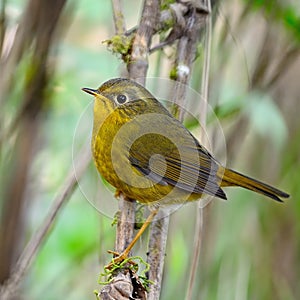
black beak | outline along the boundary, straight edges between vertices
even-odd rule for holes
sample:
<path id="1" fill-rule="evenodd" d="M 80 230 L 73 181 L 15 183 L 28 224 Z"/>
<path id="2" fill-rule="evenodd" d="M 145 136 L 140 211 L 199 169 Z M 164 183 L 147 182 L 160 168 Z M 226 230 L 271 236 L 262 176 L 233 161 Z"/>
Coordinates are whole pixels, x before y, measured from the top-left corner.
<path id="1" fill-rule="evenodd" d="M 83 91 L 90 94 L 94 96 L 96 96 L 96 94 L 99 94 L 98 90 L 87 88 L 82 88 Z"/>

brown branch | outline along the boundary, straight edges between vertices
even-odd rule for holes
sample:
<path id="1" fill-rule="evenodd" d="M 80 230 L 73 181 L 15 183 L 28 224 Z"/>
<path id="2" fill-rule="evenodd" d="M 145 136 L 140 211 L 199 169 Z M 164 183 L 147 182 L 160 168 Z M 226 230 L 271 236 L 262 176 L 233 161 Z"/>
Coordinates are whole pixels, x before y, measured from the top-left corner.
<path id="1" fill-rule="evenodd" d="M 205 22 L 204 27 L 206 28 L 205 32 L 204 43 L 205 47 L 204 54 L 204 59 L 202 75 L 201 90 L 201 95 L 202 99 L 199 118 L 203 132 L 200 138 L 200 141 L 202 137 L 202 145 L 204 142 L 203 135 L 205 134 L 205 130 L 207 111 L 208 96 L 209 76 L 210 64 L 211 44 L 212 24 L 211 15 L 207 15 L 205 18 Z M 196 212 L 196 220 L 194 233 L 194 237 L 193 254 L 190 264 L 190 270 L 188 282 L 187 292 L 185 300 L 191 300 L 193 296 L 193 291 L 195 283 L 196 276 L 198 268 L 202 242 L 204 231 L 203 227 L 204 219 L 203 208 L 199 202 L 198 209 Z M 209 12 L 211 9 L 210 0 L 205 1 Z"/>
<path id="2" fill-rule="evenodd" d="M 176 82 L 175 87 L 172 98 L 175 104 L 184 107 L 186 95 L 186 86 L 189 81 L 192 71 L 192 65 L 194 60 L 196 56 L 197 45 L 200 34 L 200 30 L 203 24 L 205 24 L 204 18 L 206 14 L 204 16 L 197 13 L 195 8 L 191 7 L 189 11 L 189 15 L 187 18 L 187 24 L 185 30 L 182 35 L 178 42 L 174 69 L 176 70 Z M 176 115 L 179 113 L 179 120 L 183 121 L 184 111 L 177 107 L 173 113 Z"/>
<path id="3" fill-rule="evenodd" d="M 176 56 L 176 81 L 172 99 L 178 106 L 177 111 L 179 114 L 179 120 L 183 120 L 184 112 L 179 108 L 184 106 L 184 101 L 186 97 L 186 85 L 189 81 L 192 69 L 192 65 L 195 58 L 198 40 L 202 22 L 201 15 L 197 13 L 196 7 L 190 7 L 186 21 L 186 25 L 178 42 Z M 159 299 L 159 296 L 161 288 L 161 283 L 164 260 L 164 256 L 168 230 L 169 220 L 169 216 L 165 216 L 152 224 L 151 229 L 151 235 L 149 243 L 149 251 L 148 262 L 151 266 L 149 273 L 149 280 L 150 280 L 156 283 L 151 287 L 148 297 L 149 300 Z"/>
<path id="4" fill-rule="evenodd" d="M 16 73 L 11 70 L 15 70 L 24 54 L 28 53 L 28 49 L 34 38 L 42 40 L 46 43 L 39 44 L 41 51 L 48 46 L 47 40 L 50 41 L 53 36 L 53 31 L 56 27 L 58 19 L 62 12 L 66 0 L 41 1 L 37 0 L 30 0 L 28 3 L 18 28 L 14 42 L 10 52 L 8 56 L 1 59 L 0 63 L 2 76 L 0 78 L 0 104 L 3 103 L 9 99 L 8 94 L 11 90 L 13 83 L 13 78 Z"/>
<path id="5" fill-rule="evenodd" d="M 272 32 L 271 28 L 267 27 L 265 35 L 258 57 L 257 61 L 251 77 L 251 88 L 260 88 L 264 86 L 265 85 L 266 75 L 268 68 L 269 64 L 270 66 L 271 57 L 270 53 L 272 53 L 272 50 L 274 46 L 274 41 L 272 38 Z"/>
<path id="6" fill-rule="evenodd" d="M 119 0 L 112 0 L 113 16 L 114 20 L 115 32 L 117 35 L 123 35 L 126 30 L 125 20 L 124 17 L 122 9 L 121 1 Z"/>
<path id="7" fill-rule="evenodd" d="M 115 250 L 116 252 L 121 253 L 125 250 L 133 238 L 134 231 L 135 215 L 136 202 L 132 200 L 126 198 L 126 196 L 121 193 L 119 196 L 119 214 L 116 233 Z"/>
<path id="8" fill-rule="evenodd" d="M 160 2 L 159 0 L 145 0 L 141 19 L 140 24 L 138 28 L 133 42 L 131 56 L 130 61 L 128 65 L 128 69 L 130 78 L 135 79 L 140 83 L 144 85 L 147 72 L 148 68 L 148 58 L 150 45 L 152 37 L 154 33 L 155 25 L 158 20 L 158 14 L 159 10 Z"/>
<path id="9" fill-rule="evenodd" d="M 211 14 L 206 17 L 205 28 L 206 26 L 204 44 L 205 45 L 203 69 L 202 73 L 201 92 L 202 101 L 201 104 L 199 119 L 203 130 L 200 139 L 204 142 L 203 136 L 205 129 L 206 120 L 207 112 L 208 92 L 209 78 L 210 60 L 211 46 L 211 26 L 212 28 L 211 19 Z M 190 267 L 190 271 L 187 291 L 186 300 L 192 299 L 194 285 L 199 262 L 201 247 L 203 235 L 203 209 L 199 204 L 199 208 L 196 212 L 196 220 L 194 234 L 193 256 L 191 260 Z M 211 9 L 210 0 L 208 0 L 206 4 L 209 12 Z"/>
<path id="10" fill-rule="evenodd" d="M 205 17 L 205 22 L 204 26 L 206 30 L 205 29 L 204 42 L 204 59 L 202 76 L 201 91 L 201 96 L 204 101 L 202 106 L 200 110 L 200 114 L 199 118 L 202 126 L 205 126 L 206 122 L 207 110 L 207 104 L 209 95 L 208 94 L 209 81 L 210 65 L 211 46 L 212 26 L 211 14 L 210 14 Z M 211 7 L 210 0 L 204 0 L 207 6 L 209 11 L 211 11 Z"/>
<path id="11" fill-rule="evenodd" d="M 76 164 L 76 175 L 75 177 L 73 165 L 70 169 L 64 183 L 62 185 L 60 190 L 55 198 L 46 218 L 41 226 L 31 238 L 23 252 L 20 256 L 15 266 L 9 279 L 0 287 L 0 298 L 4 300 L 12 299 L 16 293 L 22 279 L 28 270 L 33 260 L 44 243 L 45 243 L 49 233 L 57 217 L 63 206 L 71 196 L 77 185 L 78 180 L 80 179 L 87 167 L 91 159 L 90 147 L 87 147 L 78 155 L 78 159 L 75 159 L 74 163 Z"/>
<path id="12" fill-rule="evenodd" d="M 29 62 L 30 75 L 27 79 L 24 90 L 21 96 L 21 107 L 17 113 L 11 128 L 15 129 L 17 137 L 14 149 L 9 149 L 15 154 L 10 162 L 8 162 L 10 172 L 7 177 L 7 182 L 4 193 L 5 196 L 4 203 L 5 208 L 2 215 L 1 225 L 0 240 L 3 245 L 0 250 L 1 272 L 1 283 L 4 284 L 1 288 L 1 299 L 10 299 L 17 290 L 21 280 L 29 267 L 34 255 L 29 258 L 22 255 L 27 253 L 25 250 L 19 259 L 15 261 L 19 254 L 20 237 L 24 236 L 24 228 L 20 226 L 23 212 L 22 206 L 26 198 L 26 192 L 30 168 L 30 164 L 36 150 L 35 146 L 40 127 L 41 115 L 48 97 L 46 90 L 52 74 L 49 70 L 53 71 L 53 65 L 49 60 L 49 53 L 55 37 L 55 33 L 58 27 L 58 20 L 62 12 L 65 0 L 57 0 L 50 2 L 42 2 L 35 0 L 30 0 L 23 16 L 19 30 L 13 46 L 9 56 L 0 62 L 6 72 L 3 72 L 0 83 L 1 89 L 1 96 L 6 95 L 7 89 L 13 82 L 15 73 L 11 70 L 14 70 L 18 62 L 29 47 L 33 50 Z M 37 244 L 32 254 L 36 254 L 39 244 Z M 21 27 L 25 24 L 29 25 L 26 29 Z M 3 147 L 9 147 L 6 143 Z"/>
<path id="13" fill-rule="evenodd" d="M 176 82 L 172 98 L 174 102 L 178 105 L 174 115 L 179 114 L 179 120 L 183 121 L 184 111 L 179 107 L 183 107 L 186 96 L 186 86 L 190 78 L 192 70 L 192 65 L 195 58 L 198 40 L 201 27 L 203 23 L 202 17 L 194 7 L 190 7 L 189 14 L 186 21 L 186 26 L 178 42 L 176 56 Z M 167 230 L 169 222 L 169 216 L 161 219 L 152 225 L 151 236 L 149 244 L 149 254 L 148 261 L 151 266 L 151 269 L 149 273 L 149 279 L 155 282 L 156 284 L 150 291 L 147 298 L 153 300 L 159 298 L 160 287 L 163 267 L 166 240 L 167 238 Z M 158 260 L 159 264 L 155 264 Z"/>
<path id="14" fill-rule="evenodd" d="M 0 11 L 0 58 L 3 53 L 3 47 L 5 35 L 6 27 L 6 17 L 5 13 L 6 3 L 7 3 L 6 0 L 2 0 Z"/>
<path id="15" fill-rule="evenodd" d="M 283 77 L 283 74 L 287 72 L 291 66 L 296 60 L 297 56 L 299 56 L 300 54 L 299 47 L 293 47 L 293 46 L 285 50 L 285 51 L 281 57 L 277 63 L 276 67 L 271 77 L 266 84 L 266 87 L 270 89 L 272 87 L 276 84 L 279 79 Z"/>
<path id="16" fill-rule="evenodd" d="M 202 74 L 201 90 L 201 94 L 202 102 L 201 102 L 199 119 L 203 130 L 200 139 L 205 146 L 203 135 L 205 134 L 205 130 L 207 111 L 208 95 L 210 63 L 211 47 L 212 23 L 211 14 L 204 16 L 205 20 L 204 26 L 206 30 L 205 29 L 204 42 L 204 60 Z M 193 255 L 190 264 L 190 270 L 188 282 L 187 291 L 185 299 L 187 300 L 191 300 L 193 296 L 193 291 L 195 283 L 198 268 L 204 230 L 203 226 L 206 219 L 202 209 L 204 209 L 199 202 L 198 209 L 196 212 L 196 220 L 194 234 Z M 206 6 L 208 12 L 211 12 L 211 5 L 210 0 L 204 0 L 203 2 Z"/>
<path id="17" fill-rule="evenodd" d="M 128 63 L 127 67 L 130 79 L 135 79 L 144 85 L 148 67 L 148 59 L 149 49 L 159 9 L 159 0 L 145 0 L 141 20 L 132 45 L 132 50 L 129 63 Z M 120 214 L 118 220 L 115 247 L 116 251 L 120 253 L 124 251 L 133 238 L 135 215 L 135 207 L 136 203 L 133 199 L 128 199 L 120 192 L 119 206 Z M 122 291 L 125 283 L 127 290 L 128 288 L 128 281 L 124 282 L 124 271 L 120 271 L 114 278 L 113 283 L 106 286 L 101 290 L 100 295 L 103 299 L 116 299 L 114 292 L 116 289 Z M 120 34 L 125 27 L 118 24 L 124 24 L 123 20 L 119 23 L 117 16 L 123 16 L 121 8 L 117 0 L 113 5 L 116 34 Z M 145 293 L 141 292 L 138 299 L 145 299 Z M 130 289 L 132 292 L 136 288 L 132 281 L 131 284 Z"/>
<path id="18" fill-rule="evenodd" d="M 133 239 L 135 218 L 136 201 L 132 199 L 128 199 L 121 191 L 119 194 L 119 208 L 118 221 L 116 230 L 115 247 L 115 251 L 118 253 L 122 253 Z M 130 269 L 124 269 L 114 274 L 114 277 L 110 283 L 103 287 L 96 297 L 103 299 L 129 299 L 133 292 L 135 287 L 132 278 Z M 123 12 L 120 0 L 112 0 L 113 16 L 114 18 L 115 34 L 123 36 L 126 30 Z"/>
<path id="19" fill-rule="evenodd" d="M 148 66 L 148 57 L 152 36 L 154 33 L 159 14 L 160 1 L 156 0 L 145 0 L 141 21 L 133 42 L 133 46 L 131 55 L 131 59 L 128 66 L 129 74 L 132 79 L 138 80 L 141 84 L 145 85 L 145 78 L 147 74 Z M 165 247 L 167 234 L 162 229 L 167 227 L 162 218 L 157 221 L 153 221 L 150 227 L 150 238 L 148 246 L 149 250 L 148 262 L 150 265 L 150 272 L 148 273 L 149 279 L 153 281 L 154 285 L 150 287 L 150 291 L 148 294 L 148 299 L 158 299 L 160 293 Z M 157 236 L 157 231 L 161 232 Z M 151 297 L 156 294 L 156 298 Z"/>
<path id="20" fill-rule="evenodd" d="M 174 43 L 178 39 L 182 36 L 182 32 L 186 27 L 186 21 L 185 16 L 189 9 L 188 5 L 184 5 L 180 3 L 175 3 L 170 5 L 170 8 L 161 12 L 158 25 L 156 25 L 156 32 L 164 31 L 165 30 L 172 29 L 168 36 L 161 42 L 157 45 L 151 48 L 149 52 L 152 53 L 166 46 Z"/>
<path id="21" fill-rule="evenodd" d="M 198 39 L 202 20 L 199 15 L 207 15 L 207 9 L 199 8 L 188 3 L 184 7 L 181 5 L 179 16 L 187 18 L 182 20 L 180 17 L 173 13 L 168 13 L 164 14 L 164 21 L 171 17 L 176 19 L 177 25 L 173 32 L 173 40 L 180 37 L 178 45 L 177 56 L 177 89 L 174 95 L 176 103 L 181 104 L 186 95 L 185 85 L 189 80 L 191 73 L 192 65 L 195 58 Z M 148 58 L 152 35 L 153 35 L 158 27 L 157 25 L 159 3 L 151 0 L 146 0 L 144 4 L 143 12 L 140 24 L 136 30 L 131 51 L 131 58 L 128 65 L 129 77 L 133 79 L 138 80 L 141 84 L 145 84 L 145 79 L 148 67 Z M 161 287 L 161 281 L 163 272 L 164 256 L 167 238 L 169 220 L 169 216 L 162 217 L 163 211 L 161 211 L 156 219 L 150 226 L 150 233 L 148 262 L 151 266 L 148 275 L 149 279 L 155 283 L 150 288 L 148 299 L 153 300 L 159 298 Z M 120 253 L 127 244 L 122 238 L 122 246 L 118 246 Z M 120 207 L 123 212 L 123 202 Z M 116 242 L 116 248 L 118 242 L 119 236 Z M 179 117 L 183 119 L 183 114 Z M 126 225 L 126 217 L 124 222 Z"/>
<path id="22" fill-rule="evenodd" d="M 126 196 L 121 193 L 119 195 L 119 213 L 117 227 L 116 231 L 115 250 L 116 252 L 121 253 L 124 251 L 133 238 L 134 230 L 135 214 L 135 210 L 136 204 L 134 200 L 128 199 L 127 200 Z M 118 35 L 122 35 L 126 30 L 124 17 L 122 9 L 121 0 L 112 0 L 113 15 L 114 17 L 115 33 Z M 121 278 L 123 275 L 120 274 Z"/>
<path id="23" fill-rule="evenodd" d="M 150 226 L 150 237 L 148 245 L 148 256 L 147 261 L 150 265 L 150 269 L 148 273 L 148 279 L 154 283 L 150 286 L 150 290 L 148 294 L 148 300 L 154 300 L 159 299 L 160 295 L 163 272 L 164 263 L 168 232 L 169 222 L 169 215 L 163 216 L 163 212 L 164 211 L 160 210 L 157 216 L 157 220 L 153 221 Z"/>
<path id="24" fill-rule="evenodd" d="M 26 186 L 31 163 L 34 155 L 34 147 L 37 134 L 40 123 L 39 119 L 31 120 L 28 116 L 20 122 L 21 127 L 15 142 L 14 149 L 11 149 L 13 158 L 9 160 L 8 164 L 4 187 L 3 200 L 0 223 L 0 239 L 1 243 L 0 252 L 0 284 L 3 284 L 10 276 L 12 266 L 15 264 L 15 257 L 19 254 L 20 242 L 24 230 L 22 225 L 23 219 L 23 211 L 25 196 Z"/>

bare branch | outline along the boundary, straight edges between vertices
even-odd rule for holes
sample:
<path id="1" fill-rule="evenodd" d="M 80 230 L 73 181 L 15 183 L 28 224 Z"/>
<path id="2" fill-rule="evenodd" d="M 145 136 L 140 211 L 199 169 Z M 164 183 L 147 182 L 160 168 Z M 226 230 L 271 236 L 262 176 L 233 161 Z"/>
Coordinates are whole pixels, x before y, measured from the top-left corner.
<path id="1" fill-rule="evenodd" d="M 126 248 L 133 238 L 134 231 L 135 213 L 136 202 L 132 199 L 128 199 L 125 195 L 120 192 L 119 197 L 119 214 L 117 227 L 116 231 L 115 248 L 115 252 L 122 253 Z M 113 14 L 114 15 L 115 33 L 117 35 L 122 35 L 125 33 L 126 29 L 125 23 L 124 16 L 122 9 L 121 0 L 112 0 Z"/>
<path id="2" fill-rule="evenodd" d="M 148 273 L 148 277 L 150 281 L 155 282 L 151 285 L 147 300 L 154 300 L 159 299 L 161 290 L 161 285 L 163 273 L 164 262 L 165 256 L 165 252 L 167 240 L 169 223 L 169 215 L 163 216 L 162 217 L 163 211 L 159 211 L 158 216 L 158 220 L 153 221 L 150 226 L 150 237 L 148 245 L 148 262 L 151 266 Z"/>
<path id="3" fill-rule="evenodd" d="M 202 75 L 201 90 L 201 95 L 202 99 L 199 118 L 201 125 L 203 129 L 202 134 L 204 134 L 205 129 L 207 112 L 208 94 L 210 64 L 211 46 L 212 25 L 211 14 L 210 14 L 205 17 L 205 24 L 204 49 L 205 47 L 204 55 L 204 59 Z M 191 300 L 193 296 L 193 290 L 195 283 L 196 275 L 198 268 L 202 242 L 204 231 L 203 227 L 204 219 L 203 208 L 199 202 L 198 211 L 196 211 L 196 220 L 194 234 L 193 256 L 190 263 L 190 271 L 187 290 L 186 300 Z M 203 1 L 207 6 L 207 10 L 211 12 L 211 5 L 210 0 Z M 202 144 L 204 144 L 203 136 L 200 136 L 200 140 L 202 140 Z"/>
<path id="4" fill-rule="evenodd" d="M 7 95 L 11 89 L 13 83 L 12 79 L 16 73 L 11 70 L 15 70 L 21 59 L 24 53 L 27 53 L 28 47 L 35 37 L 39 40 L 38 43 L 41 49 L 36 51 L 43 51 L 48 46 L 50 41 L 53 36 L 53 30 L 55 30 L 58 19 L 62 12 L 66 0 L 41 1 L 37 0 L 30 0 L 28 3 L 18 28 L 14 42 L 8 57 L 1 57 L 0 66 L 1 64 L 1 74 L 4 75 L 0 77 L 0 103 L 4 103 L 8 99 Z M 52 14 L 48 14 L 50 10 Z"/>
<path id="5" fill-rule="evenodd" d="M 122 9 L 121 1 L 119 0 L 112 0 L 113 14 L 115 30 L 115 33 L 118 35 L 124 34 L 124 33 L 126 30 L 125 21 Z"/>
<path id="6" fill-rule="evenodd" d="M 0 16 L 0 58 L 3 52 L 3 46 L 5 34 L 6 26 L 6 17 L 5 12 L 6 4 L 6 0 L 2 0 L 4 1 L 1 1 Z"/>
<path id="7" fill-rule="evenodd" d="M 288 48 L 283 54 L 279 60 L 273 73 L 266 85 L 270 89 L 283 75 L 291 66 L 291 64 L 295 62 L 297 57 L 298 55 L 299 57 L 299 48 L 295 46 L 295 47 Z"/>
<path id="8" fill-rule="evenodd" d="M 32 262 L 40 248 L 45 242 L 48 236 L 49 231 L 53 226 L 59 212 L 63 206 L 71 196 L 76 186 L 78 181 L 83 174 L 91 159 L 90 147 L 86 147 L 80 154 L 78 160 L 76 159 L 74 163 L 77 164 L 76 169 L 76 173 L 77 177 L 75 177 L 73 166 L 70 169 L 64 183 L 63 183 L 59 193 L 54 200 L 53 204 L 48 213 L 48 215 L 41 226 L 34 235 L 33 235 L 17 262 L 9 280 L 0 288 L 0 298 L 4 300 L 12 299 L 15 294 L 22 279 L 28 270 Z"/>
<path id="9" fill-rule="evenodd" d="M 203 24 L 201 15 L 197 13 L 196 7 L 189 7 L 189 10 L 186 22 L 186 27 L 182 33 L 177 45 L 176 68 L 176 82 L 172 98 L 175 103 L 181 106 L 183 106 L 186 94 L 186 84 L 188 83 L 191 73 L 192 65 L 196 55 L 196 51 L 201 25 Z M 151 300 L 159 299 L 164 259 L 165 248 L 166 244 L 169 220 L 169 216 L 167 216 L 155 222 L 151 225 L 151 235 L 149 243 L 149 251 L 148 262 L 151 266 L 149 274 L 149 280 L 156 282 L 151 288 L 147 298 Z M 179 120 L 183 120 L 183 111 L 178 108 L 179 116 Z"/>
<path id="10" fill-rule="evenodd" d="M 18 37 L 8 57 L 1 57 L 1 64 L 3 75 L 0 79 L 0 84 L 1 96 L 5 97 L 8 87 L 12 85 L 12 80 L 15 73 L 16 62 L 20 60 L 27 48 L 31 45 L 32 53 L 29 60 L 30 77 L 27 80 L 23 91 L 20 96 L 20 110 L 16 113 L 17 117 L 12 123 L 17 133 L 16 142 L 11 145 L 3 144 L 6 148 L 5 150 L 14 153 L 11 160 L 7 163 L 9 172 L 4 190 L 4 208 L 1 221 L 0 240 L 3 245 L 0 249 L 1 264 L 0 271 L 0 281 L 3 285 L 4 281 L 10 280 L 12 269 L 16 268 L 15 263 L 18 253 L 21 238 L 23 235 L 24 229 L 21 224 L 24 203 L 30 166 L 36 150 L 34 146 L 38 136 L 41 120 L 40 116 L 48 97 L 46 93 L 47 86 L 50 78 L 53 64 L 49 63 L 49 54 L 58 26 L 58 20 L 65 2 L 64 0 L 58 0 L 42 3 L 36 0 L 30 0 L 22 19 L 22 25 L 27 24 L 29 28 L 21 28 L 18 32 Z M 19 278 L 14 287 L 16 289 L 20 280 Z"/>
<path id="11" fill-rule="evenodd" d="M 205 23 L 205 19 L 206 14 L 202 15 L 198 14 L 195 7 L 191 7 L 188 14 L 186 23 L 186 28 L 178 42 L 176 55 L 176 59 L 174 69 L 176 70 L 176 74 L 174 79 L 176 79 L 176 83 L 172 98 L 175 104 L 179 105 L 184 107 L 184 103 L 186 94 L 186 85 L 190 78 L 192 71 L 192 65 L 194 60 L 196 56 L 197 44 L 200 34 L 200 30 Z M 184 111 L 177 108 L 175 108 L 179 110 L 179 120 L 183 121 Z M 178 111 L 174 111 L 174 115 L 177 115 Z"/>
<path id="12" fill-rule="evenodd" d="M 135 215 L 136 202 L 126 198 L 122 193 L 120 193 L 119 198 L 119 215 L 117 227 L 117 233 L 115 243 L 115 250 L 116 252 L 121 253 L 125 250 L 131 241 L 132 240 L 134 231 Z"/>
<path id="13" fill-rule="evenodd" d="M 211 15 L 207 15 L 209 16 L 206 16 L 205 25 L 206 30 L 205 31 L 204 43 L 205 47 L 204 53 L 204 57 L 202 77 L 201 90 L 201 96 L 204 101 L 202 106 L 200 110 L 200 121 L 203 127 L 206 123 L 207 110 L 208 94 L 210 66 L 211 47 L 212 25 Z M 209 0 L 203 2 L 207 2 L 207 6 L 210 12 L 211 8 L 210 0 Z"/>
<path id="14" fill-rule="evenodd" d="M 153 35 L 159 26 L 163 26 L 163 23 L 170 19 L 175 20 L 174 24 L 177 24 L 171 32 L 169 38 L 172 42 L 179 38 L 177 50 L 177 89 L 173 96 L 178 105 L 185 97 L 185 85 L 189 80 L 191 73 L 192 65 L 196 55 L 196 51 L 201 25 L 205 25 L 202 16 L 207 14 L 210 10 L 206 8 L 194 6 L 189 2 L 178 5 L 179 8 L 178 13 L 174 12 L 166 11 L 164 15 L 160 15 L 161 23 L 157 26 L 158 13 L 159 5 L 158 1 L 145 0 L 140 26 L 137 27 L 131 51 L 131 58 L 128 65 L 129 77 L 138 80 L 141 84 L 145 84 L 145 79 L 148 67 L 148 58 L 152 35 Z M 161 281 L 163 272 L 164 256 L 167 238 L 169 220 L 168 216 L 161 217 L 164 211 L 161 211 L 157 221 L 152 222 L 150 229 L 150 235 L 148 261 L 151 267 L 148 273 L 149 279 L 154 282 L 148 295 L 148 299 L 153 300 L 159 298 L 161 287 Z M 121 252 L 127 243 L 123 241 L 118 252 Z M 120 204 L 121 212 L 124 204 Z M 183 119 L 183 114 L 181 114 L 179 119 Z M 121 243 L 117 240 L 116 243 Z M 205 72 L 208 72 L 206 68 Z"/>
<path id="15" fill-rule="evenodd" d="M 127 66 L 130 78 L 135 79 L 144 85 L 148 67 L 148 59 L 149 49 L 159 9 L 159 0 L 145 0 L 141 20 L 133 42 L 130 60 Z M 133 235 L 135 216 L 135 201 L 131 199 L 128 199 L 120 192 L 119 206 L 120 212 L 117 229 L 115 247 L 117 252 L 122 253 L 133 239 Z M 105 287 L 101 290 L 100 294 L 103 299 L 109 298 L 114 299 L 115 296 L 111 293 L 114 289 L 107 291 L 107 287 Z M 123 280 L 118 280 L 114 285 L 115 286 L 119 284 L 118 289 L 122 291 L 123 287 Z M 118 10 L 118 14 L 115 10 L 114 15 L 123 15 L 119 5 Z M 119 272 L 114 279 L 123 278 L 122 272 Z M 116 35 L 119 31 L 121 29 L 116 25 Z M 134 288 L 133 283 L 131 281 L 131 289 L 133 292 Z M 146 295 L 141 295 L 141 300 Z M 119 21 L 115 20 L 115 24 Z M 128 285 L 126 285 L 127 289 Z"/>
<path id="16" fill-rule="evenodd" d="M 130 61 L 128 65 L 128 69 L 130 76 L 130 78 L 138 80 L 141 84 L 145 85 L 145 78 L 147 73 L 148 67 L 148 61 L 149 49 L 153 33 L 154 33 L 155 24 L 157 24 L 160 1 L 156 0 L 145 0 L 141 20 L 138 29 L 133 42 L 132 49 L 131 57 Z"/>

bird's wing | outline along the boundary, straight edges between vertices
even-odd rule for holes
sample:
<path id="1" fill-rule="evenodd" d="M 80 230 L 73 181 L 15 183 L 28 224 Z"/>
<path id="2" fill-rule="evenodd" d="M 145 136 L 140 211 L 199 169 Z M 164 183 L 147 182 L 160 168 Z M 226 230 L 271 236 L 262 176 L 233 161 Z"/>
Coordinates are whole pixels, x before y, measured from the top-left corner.
<path id="1" fill-rule="evenodd" d="M 175 119 L 166 118 L 165 122 L 160 118 L 160 125 L 164 130 L 164 134 L 156 133 L 149 133 L 142 136 L 131 145 L 129 153 L 129 160 L 132 166 L 144 175 L 156 183 L 163 185 L 171 185 L 192 193 L 202 194 L 203 193 L 213 195 L 221 198 L 226 199 L 226 195 L 220 187 L 217 176 L 218 164 L 204 147 L 202 147 L 199 143 L 182 124 Z"/>

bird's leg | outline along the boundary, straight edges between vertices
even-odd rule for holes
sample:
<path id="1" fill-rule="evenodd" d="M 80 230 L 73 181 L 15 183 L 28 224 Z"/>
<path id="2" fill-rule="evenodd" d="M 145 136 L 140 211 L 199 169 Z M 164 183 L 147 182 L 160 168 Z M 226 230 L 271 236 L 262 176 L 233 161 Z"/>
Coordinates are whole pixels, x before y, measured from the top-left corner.
<path id="1" fill-rule="evenodd" d="M 113 262 L 106 266 L 105 269 L 109 269 L 111 268 L 113 264 L 118 264 L 128 258 L 129 253 L 135 244 L 144 232 L 149 225 L 151 223 L 158 212 L 158 209 L 156 209 L 152 211 L 151 212 L 142 226 L 137 233 L 133 239 L 124 251 L 120 254 L 116 252 L 112 251 L 108 251 L 108 252 L 118 256 L 114 258 L 113 257 Z"/>

